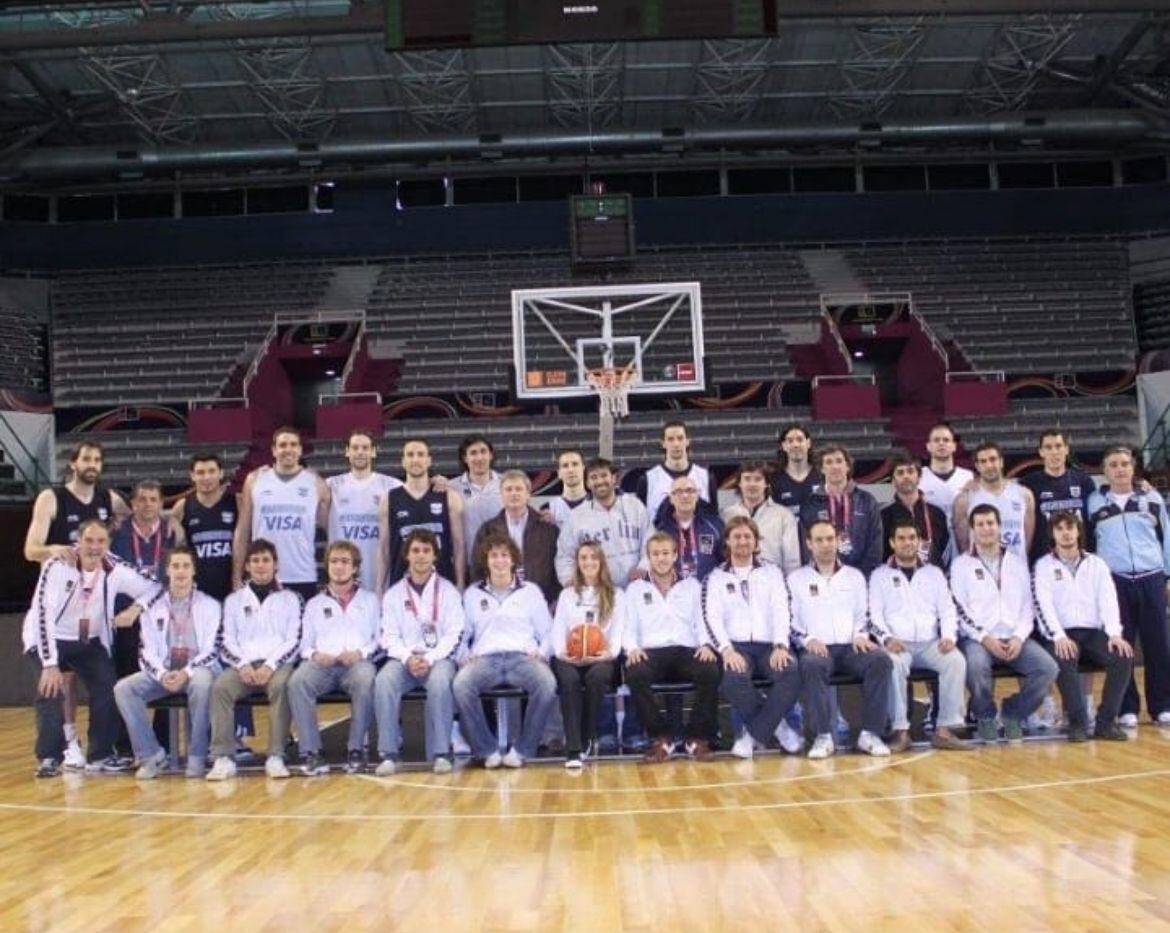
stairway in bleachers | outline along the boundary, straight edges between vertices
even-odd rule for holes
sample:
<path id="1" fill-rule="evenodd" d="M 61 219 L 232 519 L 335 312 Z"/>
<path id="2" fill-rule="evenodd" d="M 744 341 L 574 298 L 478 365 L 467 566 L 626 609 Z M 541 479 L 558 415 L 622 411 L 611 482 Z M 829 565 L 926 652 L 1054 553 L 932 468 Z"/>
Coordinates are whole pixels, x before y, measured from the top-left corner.
<path id="1" fill-rule="evenodd" d="M 377 264 L 369 265 L 344 265 L 335 267 L 330 282 L 318 301 L 317 310 L 325 311 L 365 309 L 381 271 L 381 266 Z"/>
<path id="2" fill-rule="evenodd" d="M 799 255 L 807 273 L 821 293 L 847 293 L 858 294 L 866 291 L 865 285 L 855 272 L 843 251 L 830 249 L 802 250 Z"/>

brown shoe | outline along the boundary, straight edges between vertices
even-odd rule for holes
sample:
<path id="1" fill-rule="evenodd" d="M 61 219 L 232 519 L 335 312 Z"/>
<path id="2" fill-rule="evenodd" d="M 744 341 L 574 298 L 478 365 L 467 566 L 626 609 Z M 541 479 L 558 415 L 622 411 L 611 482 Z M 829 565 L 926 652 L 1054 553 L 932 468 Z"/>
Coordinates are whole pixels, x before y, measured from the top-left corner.
<path id="1" fill-rule="evenodd" d="M 970 742 L 960 738 L 947 728 L 938 726 L 935 731 L 931 744 L 935 749 L 958 751 L 972 751 L 975 746 Z"/>
<path id="2" fill-rule="evenodd" d="M 706 762 L 714 760 L 715 756 L 708 741 L 701 739 L 696 739 L 686 742 L 686 750 L 688 754 L 693 760 L 701 762 Z"/>
<path id="3" fill-rule="evenodd" d="M 905 752 L 911 748 L 912 743 L 909 730 L 895 730 L 887 741 L 889 751 L 893 754 L 897 754 Z"/>
<path id="4" fill-rule="evenodd" d="M 655 738 L 651 742 L 647 750 L 644 754 L 642 761 L 649 764 L 658 764 L 668 761 L 671 755 L 671 743 L 665 738 Z"/>

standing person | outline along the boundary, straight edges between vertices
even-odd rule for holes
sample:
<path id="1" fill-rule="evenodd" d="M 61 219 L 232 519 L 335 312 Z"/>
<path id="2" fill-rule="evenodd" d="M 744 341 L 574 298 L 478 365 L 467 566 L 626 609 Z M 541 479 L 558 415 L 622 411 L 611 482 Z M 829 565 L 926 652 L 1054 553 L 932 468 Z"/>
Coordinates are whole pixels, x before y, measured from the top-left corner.
<path id="1" fill-rule="evenodd" d="M 832 444 L 819 449 L 816 458 L 824 483 L 812 492 L 801 508 L 800 519 L 806 534 L 815 522 L 827 521 L 834 527 L 841 563 L 860 570 L 866 576 L 882 562 L 882 526 L 879 507 L 873 496 L 856 485 L 852 478 L 853 460 L 848 451 L 840 445 Z"/>
<path id="2" fill-rule="evenodd" d="M 518 574 L 523 581 L 534 583 L 539 586 L 550 606 L 555 603 L 562 587 L 556 573 L 555 560 L 558 538 L 557 527 L 541 519 L 540 513 L 530 506 L 531 480 L 522 470 L 508 470 L 500 479 L 500 494 L 503 504 L 502 510 L 479 528 L 477 546 L 488 536 L 508 535 L 520 550 L 521 558 Z M 483 578 L 487 572 L 485 567 L 477 567 L 473 569 L 477 578 Z"/>
<path id="3" fill-rule="evenodd" d="M 50 556 L 43 565 L 30 608 L 24 618 L 22 634 L 24 652 L 38 675 L 36 710 L 36 754 L 39 764 L 37 777 L 52 777 L 59 774 L 65 751 L 63 675 L 73 671 L 82 681 L 88 690 L 90 711 L 87 770 L 119 771 L 128 766 L 114 756 L 113 748 L 119 722 L 113 692 L 116 678 L 110 652 L 115 597 L 120 594 L 136 599 L 155 594 L 159 585 L 137 573 L 132 567 L 109 555 L 109 531 L 99 519 L 87 519 L 77 528 L 78 542 L 71 556 Z"/>
<path id="4" fill-rule="evenodd" d="M 308 777 L 329 773 L 329 766 L 321 753 L 321 739 L 317 715 L 317 699 L 324 694 L 339 690 L 349 696 L 351 711 L 344 771 L 352 775 L 364 772 L 368 766 L 367 738 L 374 711 L 375 656 L 379 653 L 381 602 L 373 592 L 359 584 L 362 553 L 352 541 L 332 541 L 325 552 L 327 584 L 304 608 L 299 652 L 301 661 L 289 678 L 287 690 L 289 710 L 297 728 L 299 750 L 302 756 L 301 773 Z"/>
<path id="5" fill-rule="evenodd" d="M 601 546 L 615 584 L 622 587 L 640 573 L 639 564 L 644 544 L 651 529 L 646 508 L 634 494 L 618 494 L 616 483 L 616 467 L 608 459 L 598 458 L 589 462 L 586 471 L 586 481 L 592 497 L 574 510 L 559 535 L 556 562 L 557 577 L 566 586 L 572 578 L 575 554 L 580 544 L 587 540 L 598 542 Z"/>
<path id="6" fill-rule="evenodd" d="M 586 540 L 578 548 L 572 580 L 559 596 L 552 625 L 551 645 L 553 653 L 552 667 L 558 683 L 566 743 L 566 769 L 580 770 L 583 759 L 596 753 L 597 723 L 603 699 L 613 684 L 618 653 L 621 649 L 624 614 L 624 595 L 612 582 L 600 545 Z M 590 628 L 600 633 L 601 649 L 595 653 L 589 650 Z M 576 638 L 580 645 L 579 657 L 570 653 L 570 642 Z"/>
<path id="7" fill-rule="evenodd" d="M 652 517 L 656 515 L 661 504 L 668 496 L 673 480 L 685 476 L 693 481 L 702 499 L 717 510 L 717 487 L 712 473 L 706 468 L 692 462 L 690 458 L 690 442 L 686 425 L 681 421 L 667 421 L 663 426 L 660 442 L 664 457 L 663 462 L 651 468 L 639 479 L 635 495 L 644 503 L 648 515 Z"/>
<path id="8" fill-rule="evenodd" d="M 236 776 L 236 764 L 233 757 L 235 740 L 234 709 L 237 701 L 252 693 L 264 691 L 269 701 L 269 734 L 265 772 L 271 778 L 286 778 L 290 775 L 283 757 L 290 724 L 287 686 L 301 641 L 303 601 L 295 590 L 284 588 L 278 578 L 279 564 L 275 545 L 262 537 L 251 541 L 243 555 L 248 582 L 230 595 L 224 605 L 220 656 L 225 668 L 213 684 L 211 707 L 211 753 L 215 760 L 206 780 L 221 781 Z"/>
<path id="9" fill-rule="evenodd" d="M 749 517 L 755 522 L 760 536 L 759 546 L 761 558 L 778 565 L 786 576 L 801 565 L 798 523 L 791 510 L 780 505 L 770 496 L 770 468 L 763 461 L 749 461 L 741 464 L 736 474 L 734 484 L 740 499 L 722 511 L 721 516 L 725 525 L 732 517 Z"/>
<path id="10" fill-rule="evenodd" d="M 380 511 L 380 542 L 376 580 L 376 592 L 383 593 L 389 581 L 400 579 L 406 573 L 407 565 L 404 541 L 416 528 L 434 533 L 439 546 L 438 571 L 445 578 L 453 580 L 461 590 L 465 584 L 466 555 L 464 545 L 463 498 L 456 490 L 445 488 L 441 492 L 433 488 L 429 476 L 432 460 L 428 443 L 420 438 L 409 438 L 403 442 L 402 464 L 406 478 L 404 485 L 392 490 L 384 499 Z"/>
<path id="11" fill-rule="evenodd" d="M 946 567 L 945 559 L 950 550 L 949 522 L 945 512 L 928 501 L 920 486 L 921 467 L 916 459 L 906 456 L 895 459 L 892 477 L 895 495 L 893 501 L 880 510 L 885 544 L 884 559 L 888 561 L 893 554 L 893 529 L 904 520 L 912 521 L 917 530 L 920 549 L 919 558 L 924 562 L 940 567 Z"/>
<path id="12" fill-rule="evenodd" d="M 62 486 L 41 491 L 36 498 L 24 546 L 25 560 L 41 564 L 54 557 L 67 561 L 75 561 L 80 524 L 94 518 L 109 528 L 129 516 L 129 509 L 120 494 L 101 485 L 100 481 L 103 465 L 103 448 L 97 441 L 82 441 L 72 451 L 69 459 L 70 477 Z M 63 764 L 66 769 L 83 769 L 86 764 L 86 757 L 78 739 L 76 728 L 77 701 L 74 674 L 67 671 L 62 674 L 63 727 L 66 743 Z"/>
<path id="13" fill-rule="evenodd" d="M 162 518 L 162 493 L 160 484 L 152 479 L 137 482 L 130 499 L 131 519 L 121 525 L 112 535 L 110 549 L 111 554 L 130 564 L 143 576 L 160 582 L 163 578 L 164 555 L 174 543 Z M 112 647 L 116 675 L 120 679 L 132 676 L 139 671 L 141 628 L 138 618 L 144 607 L 120 596 L 115 603 L 116 616 Z M 116 746 L 120 755 L 131 755 L 131 738 L 125 722 L 120 722 Z M 168 738 L 166 712 L 158 709 L 153 716 L 156 734 L 165 744 Z"/>
<path id="14" fill-rule="evenodd" d="M 330 492 L 327 534 L 331 542 L 346 540 L 354 544 L 361 554 L 360 584 L 365 589 L 376 593 L 378 553 L 382 544 L 380 536 L 380 515 L 383 501 L 390 492 L 403 484 L 396 478 L 373 470 L 377 453 L 375 436 L 367 428 L 357 428 L 351 431 L 347 439 L 344 454 L 350 468 L 348 472 L 331 477 L 326 481 Z"/>
<path id="15" fill-rule="evenodd" d="M 856 748 L 872 756 L 887 757 L 891 751 L 881 739 L 888 713 L 892 663 L 889 655 L 871 639 L 868 624 L 867 587 L 864 575 L 857 569 L 841 563 L 836 529 L 830 521 L 816 520 L 806 530 L 806 545 L 812 558 L 808 564 L 792 574 L 788 581 L 791 600 L 793 638 L 800 652 L 799 661 L 806 708 L 814 741 L 807 757 L 820 760 L 836 753 L 831 728 L 830 677 L 839 672 L 862 679 L 863 716 Z"/>
<path id="16" fill-rule="evenodd" d="M 1167 580 L 1170 573 L 1170 519 L 1164 499 L 1154 490 L 1135 486 L 1134 456 L 1129 447 L 1115 446 L 1105 451 L 1103 470 L 1107 484 L 1090 494 L 1088 503 L 1090 540 L 1095 551 L 1110 568 L 1118 594 L 1123 637 L 1133 645 L 1140 640 L 1144 667 L 1145 704 L 1151 719 L 1161 725 L 1170 725 L 1170 635 L 1167 630 Z M 1138 724 L 1139 698 L 1132 674 L 1121 707 L 1120 725 L 1132 727 Z"/>
<path id="17" fill-rule="evenodd" d="M 953 526 L 951 519 L 955 499 L 964 488 L 975 479 L 972 470 L 957 466 L 954 459 L 958 444 L 958 439 L 948 422 L 938 422 L 930 428 L 926 442 L 926 448 L 930 461 L 921 471 L 919 487 L 927 502 L 943 511 L 947 518 L 953 542 Z M 953 553 L 946 556 L 948 565 Z"/>
<path id="18" fill-rule="evenodd" d="M 377 719 L 379 762 L 375 774 L 383 777 L 392 775 L 397 770 L 401 737 L 400 722 L 402 696 L 410 689 L 421 686 L 426 688 L 425 728 L 426 756 L 436 774 L 452 772 L 452 731 L 455 709 L 452 687 L 456 672 L 456 654 L 464 637 L 465 621 L 461 596 L 452 582 L 440 576 L 435 568 L 439 550 L 437 540 L 431 532 L 421 529 L 411 532 L 404 543 L 409 572 L 389 588 L 383 598 L 380 643 L 389 658 L 377 675 L 375 686 L 375 710 Z"/>
<path id="19" fill-rule="evenodd" d="M 1058 673 L 1057 665 L 1037 641 L 1030 638 L 1033 628 L 1033 598 L 1026 558 L 1004 547 L 999 514 L 993 504 L 977 504 L 969 515 L 973 550 L 956 557 L 951 566 L 951 584 L 963 637 L 961 644 L 967 663 L 967 677 L 971 711 L 977 720 L 979 736 L 986 744 L 998 740 L 997 712 L 991 666 L 996 663 L 1008 666 L 1020 677 L 1020 691 L 1003 702 L 1002 710 L 1005 739 L 1012 743 L 1022 741 L 1022 724 L 1042 703 Z"/>
<path id="20" fill-rule="evenodd" d="M 723 536 L 723 522 L 713 507 L 700 499 L 699 489 L 689 476 L 679 476 L 672 482 L 668 498 L 663 500 L 654 519 L 654 529 L 669 534 L 678 542 L 678 571 L 681 577 L 695 576 L 701 583 L 718 564 Z"/>
<path id="21" fill-rule="evenodd" d="M 801 684 L 799 665 L 791 644 L 789 596 L 782 573 L 776 565 L 758 560 L 759 531 L 752 520 L 742 516 L 731 519 L 726 526 L 723 545 L 726 561 L 708 577 L 703 596 L 703 617 L 708 637 L 720 654 L 723 666 L 722 691 L 745 723 L 731 750 L 734 756 L 751 760 L 756 749 L 763 749 L 775 734 L 787 752 L 799 752 L 803 741 L 783 719 L 799 698 Z M 761 694 L 752 681 L 756 676 L 771 681 L 765 696 Z"/>
<path id="22" fill-rule="evenodd" d="M 551 498 L 547 501 L 545 515 L 559 529 L 564 527 L 574 509 L 586 501 L 588 494 L 585 485 L 585 461 L 583 452 L 577 448 L 566 448 L 557 453 L 556 462 L 557 474 L 562 486 L 561 495 Z"/>
<path id="23" fill-rule="evenodd" d="M 946 577 L 938 566 L 924 561 L 918 525 L 909 516 L 896 518 L 889 532 L 890 559 L 871 574 L 869 581 L 869 608 L 872 629 L 892 660 L 890 711 L 892 738 L 888 748 L 895 754 L 911 747 L 907 681 L 913 667 L 925 668 L 939 674 L 939 715 L 932 742 L 934 747 L 946 750 L 969 750 L 974 746 L 960 738 L 956 732 L 964 726 L 964 699 L 966 664 L 962 652 L 957 649 L 957 615 Z"/>
<path id="24" fill-rule="evenodd" d="M 440 476 L 434 478 L 434 488 L 440 492 L 446 489 L 452 489 L 459 494 L 463 502 L 462 527 L 466 566 L 470 567 L 473 561 L 476 536 L 483 524 L 498 513 L 502 506 L 500 491 L 500 476 L 493 467 L 495 457 L 493 444 L 484 434 L 475 433 L 465 436 L 460 442 L 457 454 L 459 463 L 463 468 L 462 474 L 450 480 Z"/>
<path id="25" fill-rule="evenodd" d="M 814 469 L 811 461 L 812 439 L 808 429 L 802 424 L 793 422 L 783 427 L 778 438 L 778 458 L 780 469 L 772 478 L 772 496 L 777 503 L 788 508 L 796 518 L 800 517 L 802 508 L 815 489 L 821 485 L 822 478 L 818 470 Z"/>
<path id="26" fill-rule="evenodd" d="M 307 600 L 317 593 L 318 579 L 315 545 L 317 527 L 326 528 L 330 509 L 330 493 L 325 481 L 313 471 L 302 465 L 303 444 L 300 434 L 294 427 L 282 426 L 273 431 L 271 449 L 274 465 L 254 470 L 245 480 L 239 502 L 239 516 L 233 550 L 234 586 L 242 586 L 245 555 L 251 541 L 262 538 L 273 543 L 279 557 L 283 586 Z"/>
<path id="27" fill-rule="evenodd" d="M 1033 565 L 1042 557 L 1050 553 L 1054 545 L 1049 526 L 1050 519 L 1056 512 L 1075 511 L 1086 521 L 1088 517 L 1087 506 L 1089 496 L 1096 488 L 1095 481 L 1086 473 L 1070 465 L 1070 449 L 1067 437 L 1061 428 L 1049 428 L 1041 433 L 1038 445 L 1038 454 L 1042 461 L 1042 468 L 1028 473 L 1020 479 L 1020 483 L 1031 491 L 1035 512 L 1033 519 L 1034 532 L 1028 558 Z"/>
<path id="28" fill-rule="evenodd" d="M 222 463 L 218 455 L 212 452 L 195 452 L 189 463 L 189 477 L 194 491 L 176 501 L 171 511 L 169 521 L 170 534 L 176 545 L 185 545 L 192 549 L 195 563 L 195 575 L 199 591 L 210 596 L 222 604 L 233 589 L 233 548 L 239 510 L 237 495 L 226 488 Z M 249 757 L 253 752 L 243 741 L 244 737 L 255 734 L 253 711 L 250 706 L 241 706 L 236 709 L 237 757 Z"/>
<path id="29" fill-rule="evenodd" d="M 651 742 L 643 760 L 648 763 L 660 763 L 669 759 L 675 746 L 666 719 L 654 698 L 653 683 L 679 681 L 695 684 L 694 699 L 686 729 L 686 744 L 694 750 L 713 748 L 717 729 L 718 694 L 721 672 L 716 651 L 708 641 L 702 618 L 702 587 L 694 577 L 682 579 L 677 572 L 677 542 L 671 535 L 656 531 L 647 541 L 648 579 L 631 582 L 625 593 L 626 616 L 623 628 L 623 646 L 625 654 L 625 680 Z"/>
<path id="30" fill-rule="evenodd" d="M 1079 510 L 1052 512 L 1046 519 L 1053 537 L 1053 550 L 1036 563 L 1033 580 L 1038 624 L 1046 647 L 1059 665 L 1057 684 L 1068 719 L 1069 742 L 1087 742 L 1089 725 L 1085 692 L 1077 669 L 1080 657 L 1106 669 L 1105 684 L 1093 731 L 1095 738 L 1125 741 L 1128 734 L 1116 723 L 1124 694 L 1132 678 L 1133 648 L 1123 636 L 1117 592 L 1108 565 L 1099 557 L 1082 549 L 1083 523 Z"/>
<path id="31" fill-rule="evenodd" d="M 965 552 L 971 548 L 971 538 L 969 517 L 977 506 L 986 504 L 994 507 L 999 519 L 1004 548 L 1027 562 L 1035 527 L 1035 504 L 1031 491 L 1017 482 L 1010 481 L 1005 477 L 1003 456 L 999 446 L 992 442 L 984 442 L 975 449 L 973 458 L 977 474 L 974 486 L 966 489 L 956 497 L 953 509 L 953 520 L 957 552 Z"/>
<path id="32" fill-rule="evenodd" d="M 140 671 L 119 680 L 114 690 L 116 704 L 127 727 L 138 767 L 136 779 L 153 780 L 166 764 L 167 755 L 149 724 L 147 703 L 173 694 L 186 693 L 190 724 L 186 777 L 199 779 L 205 775 L 210 731 L 210 698 L 213 680 L 219 671 L 218 656 L 222 607 L 217 600 L 195 588 L 195 560 L 193 552 L 185 546 L 176 546 L 167 553 L 166 565 L 167 588 L 146 601 L 140 620 L 142 624 Z"/>
<path id="33" fill-rule="evenodd" d="M 466 589 L 463 599 L 468 636 L 464 661 L 452 685 L 462 726 L 473 752 L 487 769 L 523 767 L 525 760 L 535 755 L 548 716 L 556 704 L 556 679 L 549 667 L 551 617 L 539 587 L 519 580 L 516 571 L 520 563 L 518 550 L 510 537 L 490 537 L 481 541 L 482 558 L 476 562 L 488 569 L 487 577 Z M 528 705 L 519 739 L 502 755 L 486 721 L 481 693 L 505 683 L 527 691 Z"/>

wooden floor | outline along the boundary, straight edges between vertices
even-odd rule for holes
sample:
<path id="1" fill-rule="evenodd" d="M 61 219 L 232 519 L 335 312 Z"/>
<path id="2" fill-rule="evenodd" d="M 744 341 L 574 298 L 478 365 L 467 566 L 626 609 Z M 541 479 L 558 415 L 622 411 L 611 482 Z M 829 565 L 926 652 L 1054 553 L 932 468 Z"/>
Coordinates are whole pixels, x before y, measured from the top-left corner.
<path id="1" fill-rule="evenodd" d="M 126 776 L 81 776 L 34 781 L 29 710 L 0 710 L 0 930 L 92 931 L 299 930 L 725 930 L 1170 930 L 1170 730 L 1144 725 L 1128 744 L 1036 741 L 960 754 L 920 750 L 886 761 L 845 754 L 824 762 L 774 756 L 699 765 L 681 761 L 650 769 L 634 763 L 600 763 L 573 777 L 558 766 L 532 766 L 515 773 L 460 768 L 450 777 L 412 771 L 387 779 L 342 776 L 274 782 L 253 774 L 218 785 L 169 775 L 144 785 Z"/>

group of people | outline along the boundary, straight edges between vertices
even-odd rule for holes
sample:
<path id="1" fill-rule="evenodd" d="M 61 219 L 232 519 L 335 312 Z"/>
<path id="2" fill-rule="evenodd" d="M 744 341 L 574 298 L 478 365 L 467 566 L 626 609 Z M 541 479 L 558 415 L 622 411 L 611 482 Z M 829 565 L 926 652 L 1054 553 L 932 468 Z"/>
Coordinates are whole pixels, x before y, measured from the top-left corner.
<path id="1" fill-rule="evenodd" d="M 319 697 L 341 690 L 352 703 L 345 770 L 393 774 L 400 764 L 402 703 L 409 691 L 425 687 L 426 757 L 438 774 L 453 770 L 452 736 L 462 736 L 485 768 L 520 767 L 533 756 L 560 713 L 567 768 L 579 769 L 596 749 L 604 700 L 623 683 L 648 739 L 644 760 L 662 763 L 677 753 L 708 761 L 718 746 L 720 694 L 732 709 L 732 755 L 746 759 L 770 744 L 821 759 L 834 753 L 835 674 L 861 681 L 860 751 L 882 757 L 911 747 L 907 678 L 917 669 L 937 674 L 935 747 L 969 750 L 968 719 L 983 742 L 1020 740 L 1024 723 L 1057 683 L 1073 741 L 1124 740 L 1140 709 L 1133 673 L 1133 643 L 1142 643 L 1146 708 L 1153 721 L 1170 726 L 1170 651 L 1166 615 L 1170 520 L 1158 492 L 1135 480 L 1133 452 L 1119 446 L 1105 452 L 1103 487 L 1072 466 L 1064 432 L 1045 431 L 1038 442 L 1043 468 L 1012 482 L 995 443 L 973 450 L 974 473 L 955 466 L 956 436 L 946 423 L 933 426 L 926 441 L 929 463 L 904 455 L 893 463 L 894 500 L 884 508 L 853 480 L 850 451 L 834 443 L 813 450 L 808 429 L 793 423 L 779 433 L 779 466 L 744 462 L 731 480 L 735 502 L 720 510 L 712 471 L 692 462 L 686 424 L 671 420 L 661 429 L 662 460 L 623 493 L 614 463 L 567 448 L 555 457 L 561 492 L 537 510 L 525 471 L 495 472 L 491 441 L 478 433 L 461 442 L 459 477 L 434 476 L 428 442 L 414 437 L 401 445 L 402 480 L 375 471 L 376 437 L 356 429 L 345 442 L 349 472 L 325 479 L 303 465 L 300 433 L 281 427 L 272 436 L 272 464 L 249 474 L 238 496 L 227 490 L 219 458 L 199 453 L 190 460 L 191 490 L 164 517 L 159 484 L 140 481 L 128 501 L 101 485 L 102 447 L 89 440 L 75 448 L 68 482 L 37 497 L 26 541 L 25 556 L 44 565 L 24 625 L 24 651 L 37 672 L 37 774 L 51 777 L 65 767 L 157 774 L 165 765 L 165 718 L 150 719 L 150 702 L 184 693 L 191 721 L 187 776 L 219 781 L 235 775 L 239 736 L 252 726 L 241 698 L 264 693 L 270 706 L 266 773 L 288 777 L 285 750 L 294 723 L 302 773 L 326 773 L 316 709 Z M 486 716 L 483 694 L 507 684 L 526 696 L 522 727 L 503 749 Z M 686 724 L 660 710 L 654 686 L 680 682 L 694 686 Z M 1102 697 L 1090 722 L 1081 661 L 1106 671 Z M 83 754 L 76 731 L 76 678 L 90 694 L 88 743 Z M 1019 677 L 1020 689 L 997 707 L 992 674 L 1005 667 Z M 324 585 L 318 583 L 316 536 L 325 531 Z M 366 749 L 371 721 L 377 724 L 376 763 Z"/>

